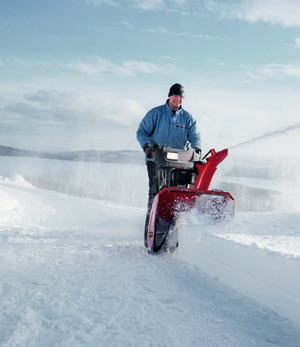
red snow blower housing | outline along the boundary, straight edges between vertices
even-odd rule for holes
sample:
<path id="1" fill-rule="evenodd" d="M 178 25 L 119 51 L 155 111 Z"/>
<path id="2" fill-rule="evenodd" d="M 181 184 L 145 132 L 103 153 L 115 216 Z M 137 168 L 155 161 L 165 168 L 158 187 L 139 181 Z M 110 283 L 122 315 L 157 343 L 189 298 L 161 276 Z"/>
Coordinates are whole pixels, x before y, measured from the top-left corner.
<path id="1" fill-rule="evenodd" d="M 145 245 L 149 253 L 158 253 L 162 251 L 169 251 L 173 252 L 178 246 L 178 223 L 179 216 L 186 212 L 195 211 L 197 215 L 208 215 L 211 220 L 215 222 L 222 221 L 233 218 L 235 205 L 234 199 L 230 193 L 219 190 L 209 190 L 209 186 L 216 171 L 218 164 L 224 160 L 228 154 L 227 148 L 218 152 L 212 149 L 205 155 L 203 159 L 192 149 L 186 150 L 178 150 L 163 146 L 155 148 L 154 160 L 157 165 L 157 174 L 159 191 L 155 196 L 150 213 L 148 224 L 145 228 Z"/>

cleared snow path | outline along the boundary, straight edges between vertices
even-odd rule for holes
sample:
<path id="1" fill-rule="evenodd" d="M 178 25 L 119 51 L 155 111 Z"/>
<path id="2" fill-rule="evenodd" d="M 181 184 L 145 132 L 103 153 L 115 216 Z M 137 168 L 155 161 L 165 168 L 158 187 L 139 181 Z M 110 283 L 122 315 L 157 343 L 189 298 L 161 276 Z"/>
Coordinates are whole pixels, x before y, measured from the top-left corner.
<path id="1" fill-rule="evenodd" d="M 1 213 L 0 232 L 0 346 L 177 346 L 228 346 L 232 347 L 299 346 L 300 332 L 292 323 L 206 274 L 196 266 L 189 264 L 183 253 L 164 256 L 150 256 L 144 252 L 142 234 L 144 211 L 139 209 L 111 206 L 92 200 L 69 197 L 58 193 L 48 192 L 30 187 L 1 184 L 0 189 L 0 209 Z"/>

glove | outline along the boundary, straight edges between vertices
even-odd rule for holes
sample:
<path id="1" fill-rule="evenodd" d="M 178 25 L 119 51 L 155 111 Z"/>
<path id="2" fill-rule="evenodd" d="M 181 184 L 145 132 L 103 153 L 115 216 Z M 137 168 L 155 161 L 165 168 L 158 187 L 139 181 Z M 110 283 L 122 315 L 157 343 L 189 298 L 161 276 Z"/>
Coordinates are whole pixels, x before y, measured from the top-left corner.
<path id="1" fill-rule="evenodd" d="M 199 147 L 195 147 L 194 149 L 196 153 L 200 155 L 201 158 L 201 152 L 202 152 L 200 148 Z"/>
<path id="2" fill-rule="evenodd" d="M 145 144 L 147 145 L 144 145 L 143 149 L 147 158 L 153 158 L 154 154 L 154 150 L 152 146 L 149 144 Z"/>

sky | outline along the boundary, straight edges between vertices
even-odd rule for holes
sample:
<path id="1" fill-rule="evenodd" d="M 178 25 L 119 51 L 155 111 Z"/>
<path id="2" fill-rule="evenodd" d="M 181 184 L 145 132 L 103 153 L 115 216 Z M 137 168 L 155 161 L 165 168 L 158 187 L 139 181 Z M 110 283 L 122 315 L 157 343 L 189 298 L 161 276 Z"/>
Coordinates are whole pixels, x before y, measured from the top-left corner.
<path id="1" fill-rule="evenodd" d="M 299 132 L 300 124 L 300 82 L 300 2 L 296 0 L 233 0 L 224 1 L 204 0 L 199 1 L 185 0 L 12 0 L 0 2 L 0 144 L 33 150 L 53 151 L 94 149 L 101 150 L 140 150 L 136 138 L 136 130 L 141 120 L 150 108 L 165 103 L 170 86 L 174 83 L 184 84 L 186 95 L 183 106 L 197 120 L 204 150 L 213 147 L 219 149 L 233 146 L 266 133 L 288 129 Z"/>

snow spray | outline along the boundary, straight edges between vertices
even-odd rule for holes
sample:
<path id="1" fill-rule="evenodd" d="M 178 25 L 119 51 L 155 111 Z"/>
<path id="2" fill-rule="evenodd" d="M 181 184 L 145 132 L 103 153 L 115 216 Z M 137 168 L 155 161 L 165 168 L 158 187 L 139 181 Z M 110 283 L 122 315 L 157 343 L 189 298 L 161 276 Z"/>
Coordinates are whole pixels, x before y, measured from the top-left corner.
<path id="1" fill-rule="evenodd" d="M 266 206 L 259 204 L 259 201 L 268 203 L 266 210 L 271 211 L 300 211 L 300 204 L 299 200 L 300 188 L 300 162 L 298 159 L 299 155 L 296 143 L 288 140 L 281 148 L 277 147 L 275 149 L 265 148 L 265 152 L 260 149 L 258 153 L 254 151 L 255 158 L 251 156 L 251 152 L 246 154 L 243 159 L 240 157 L 234 161 L 236 166 L 240 165 L 240 167 L 235 168 L 241 177 L 245 180 L 250 177 L 259 180 L 265 180 L 263 188 L 260 192 L 264 198 L 260 199 L 255 198 L 251 203 L 251 209 L 256 206 L 257 210 L 263 211 Z M 257 142 L 287 134 L 300 129 L 300 122 L 298 122 L 263 134 L 231 146 L 229 149 L 234 149 L 246 145 L 251 145 Z M 231 189 L 237 200 L 249 202 L 253 192 L 253 187 L 245 193 L 239 191 L 235 192 Z M 285 148 L 288 144 L 293 146 L 292 151 Z M 238 150 L 235 154 L 243 156 Z M 282 149 L 286 152 L 282 158 Z M 298 144 L 298 138 L 296 135 L 296 140 Z"/>
<path id="2" fill-rule="evenodd" d="M 271 132 L 268 132 L 258 136 L 242 142 L 238 144 L 232 146 L 227 149 L 231 149 L 247 144 L 252 143 L 279 135 L 281 135 L 300 128 L 300 122 L 299 122 L 292 125 L 287 126 L 287 127 L 275 130 Z"/>

